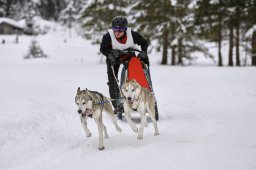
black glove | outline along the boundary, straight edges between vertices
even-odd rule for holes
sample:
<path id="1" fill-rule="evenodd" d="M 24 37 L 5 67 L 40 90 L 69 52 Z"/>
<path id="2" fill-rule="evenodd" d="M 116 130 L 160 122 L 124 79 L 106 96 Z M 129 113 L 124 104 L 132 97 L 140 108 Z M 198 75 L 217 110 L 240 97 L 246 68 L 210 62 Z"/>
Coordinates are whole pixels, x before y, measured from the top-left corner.
<path id="1" fill-rule="evenodd" d="M 113 49 L 112 54 L 117 58 L 121 55 L 124 53 L 122 51 L 117 49 Z"/>
<path id="2" fill-rule="evenodd" d="M 149 64 L 149 61 L 147 53 L 143 51 L 141 51 L 138 55 L 139 59 L 145 63 L 145 64 Z"/>
<path id="3" fill-rule="evenodd" d="M 110 63 L 112 66 L 115 65 L 116 61 L 116 57 L 111 53 L 109 53 L 108 58 L 110 62 Z"/>

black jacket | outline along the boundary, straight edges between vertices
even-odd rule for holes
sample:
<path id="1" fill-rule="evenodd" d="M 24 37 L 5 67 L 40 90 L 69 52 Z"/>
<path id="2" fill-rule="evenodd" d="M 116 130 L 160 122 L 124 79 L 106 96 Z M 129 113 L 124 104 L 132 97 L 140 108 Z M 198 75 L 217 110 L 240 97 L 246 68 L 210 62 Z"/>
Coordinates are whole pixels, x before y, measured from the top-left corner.
<path id="1" fill-rule="evenodd" d="M 108 55 L 112 50 L 112 46 L 111 37 L 109 33 L 105 33 L 107 34 L 103 35 L 102 41 L 100 47 L 100 51 L 103 55 L 108 56 Z M 140 46 L 142 51 L 146 52 L 147 53 L 148 44 L 146 40 L 137 32 L 133 31 L 131 31 L 131 32 L 133 39 L 134 43 Z"/>

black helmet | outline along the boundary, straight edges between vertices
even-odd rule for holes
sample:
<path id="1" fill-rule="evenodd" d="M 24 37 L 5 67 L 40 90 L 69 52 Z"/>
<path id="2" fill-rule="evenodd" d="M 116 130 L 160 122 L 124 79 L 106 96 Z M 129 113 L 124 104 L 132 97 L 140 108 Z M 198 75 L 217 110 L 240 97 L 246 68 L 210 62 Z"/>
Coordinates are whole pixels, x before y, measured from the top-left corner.
<path id="1" fill-rule="evenodd" d="M 112 28 L 115 27 L 120 27 L 127 28 L 128 22 L 126 18 L 127 17 L 121 16 L 117 16 L 113 18 L 112 23 Z"/>

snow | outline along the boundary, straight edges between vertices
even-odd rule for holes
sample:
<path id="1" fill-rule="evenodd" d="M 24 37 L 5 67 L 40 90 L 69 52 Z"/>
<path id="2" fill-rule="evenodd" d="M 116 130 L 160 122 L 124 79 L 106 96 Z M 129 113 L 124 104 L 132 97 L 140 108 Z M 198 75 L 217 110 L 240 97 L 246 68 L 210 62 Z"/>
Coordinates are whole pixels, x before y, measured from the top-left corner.
<path id="1" fill-rule="evenodd" d="M 246 32 L 245 36 L 246 38 L 251 39 L 252 37 L 254 31 L 255 33 L 256 29 L 256 25 L 254 25 Z"/>
<path id="2" fill-rule="evenodd" d="M 97 128 L 93 120 L 89 120 L 88 125 L 92 133 L 92 137 L 86 138 L 81 126 L 74 100 L 75 94 L 78 87 L 99 91 L 108 96 L 106 65 L 100 64 L 99 47 L 73 34 L 72 39 L 67 38 L 70 33 L 57 29 L 48 34 L 36 37 L 43 50 L 50 57 L 46 59 L 23 60 L 23 56 L 28 50 L 28 46 L 34 37 L 19 36 L 19 44 L 14 44 L 15 36 L 0 36 L 0 40 L 6 39 L 7 44 L 0 44 L 0 164 L 0 170 L 41 170 L 45 169 L 55 170 L 110 169 L 135 170 L 144 169 L 153 170 L 157 169 L 166 170 L 172 169 L 179 170 L 193 169 L 202 170 L 230 169 L 235 170 L 254 170 L 256 166 L 256 137 L 255 133 L 256 127 L 256 110 L 255 106 L 256 98 L 256 70 L 252 67 L 229 67 L 203 66 L 181 67 L 161 66 L 157 64 L 160 56 L 149 56 L 152 60 L 151 71 L 153 83 L 158 103 L 160 118 L 158 122 L 160 136 L 155 136 L 152 123 L 144 130 L 144 140 L 138 140 L 126 122 L 118 120 L 118 123 L 122 129 L 121 133 L 117 132 L 108 117 L 104 117 L 110 138 L 104 140 L 106 149 L 102 151 L 97 150 L 98 140 Z M 134 114 L 133 119 L 138 122 L 138 115 Z"/>
<path id="3" fill-rule="evenodd" d="M 0 25 L 2 23 L 6 23 L 13 26 L 20 28 L 22 28 L 24 27 L 17 22 L 9 18 L 1 17 L 0 18 Z"/>

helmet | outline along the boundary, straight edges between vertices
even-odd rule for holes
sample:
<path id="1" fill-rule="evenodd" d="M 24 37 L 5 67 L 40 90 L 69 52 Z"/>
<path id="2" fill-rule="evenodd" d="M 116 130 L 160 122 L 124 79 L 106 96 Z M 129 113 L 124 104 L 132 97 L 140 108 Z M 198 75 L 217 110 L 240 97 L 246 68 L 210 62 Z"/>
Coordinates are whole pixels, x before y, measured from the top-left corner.
<path id="1" fill-rule="evenodd" d="M 112 28 L 115 27 L 120 27 L 127 28 L 128 22 L 126 18 L 127 17 L 121 16 L 117 16 L 113 18 L 112 23 Z"/>

